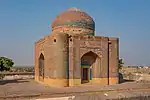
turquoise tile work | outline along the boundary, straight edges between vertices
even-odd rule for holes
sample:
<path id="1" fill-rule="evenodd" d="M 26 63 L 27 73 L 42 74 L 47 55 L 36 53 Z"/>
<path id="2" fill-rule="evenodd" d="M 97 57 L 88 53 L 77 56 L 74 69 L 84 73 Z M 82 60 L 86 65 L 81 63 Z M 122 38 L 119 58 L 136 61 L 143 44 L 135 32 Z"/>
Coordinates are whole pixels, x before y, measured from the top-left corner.
<path id="1" fill-rule="evenodd" d="M 61 24 L 59 23 L 58 23 L 54 26 L 77 26 L 84 27 L 88 27 L 92 29 L 95 29 L 95 25 L 94 21 L 88 21 L 90 22 L 84 21 L 73 21 L 69 22 L 65 22 Z"/>

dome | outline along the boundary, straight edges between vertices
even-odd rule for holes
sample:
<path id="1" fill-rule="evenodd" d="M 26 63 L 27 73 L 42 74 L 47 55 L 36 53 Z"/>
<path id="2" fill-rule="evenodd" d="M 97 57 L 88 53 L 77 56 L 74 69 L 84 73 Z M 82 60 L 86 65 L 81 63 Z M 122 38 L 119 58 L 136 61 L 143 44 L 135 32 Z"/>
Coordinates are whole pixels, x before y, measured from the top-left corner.
<path id="1" fill-rule="evenodd" d="M 65 29 L 69 27 L 71 28 L 71 27 L 76 29 L 77 31 L 77 28 L 80 28 L 81 31 L 81 28 L 85 30 L 86 29 L 91 30 L 93 33 L 95 30 L 95 23 L 93 19 L 85 12 L 84 12 L 81 10 L 77 8 L 71 8 L 63 12 L 55 18 L 55 19 L 52 24 L 52 30 L 53 30 L 57 29 L 61 27 L 61 29 Z"/>

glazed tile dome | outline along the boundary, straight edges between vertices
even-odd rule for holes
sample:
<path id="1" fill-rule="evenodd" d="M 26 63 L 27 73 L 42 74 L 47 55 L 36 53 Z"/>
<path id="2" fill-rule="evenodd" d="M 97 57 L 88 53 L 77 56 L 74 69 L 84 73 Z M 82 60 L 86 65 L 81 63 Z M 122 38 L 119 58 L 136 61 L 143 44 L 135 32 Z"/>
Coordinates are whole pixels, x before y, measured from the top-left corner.
<path id="1" fill-rule="evenodd" d="M 63 26 L 67 27 L 65 26 L 74 27 L 78 27 L 86 29 L 89 29 L 95 31 L 95 23 L 93 19 L 85 12 L 84 12 L 79 9 L 75 8 L 72 8 L 68 9 L 69 10 L 63 12 L 55 18 L 55 19 L 52 24 L 52 30 L 54 30 L 59 27 L 65 27 Z"/>

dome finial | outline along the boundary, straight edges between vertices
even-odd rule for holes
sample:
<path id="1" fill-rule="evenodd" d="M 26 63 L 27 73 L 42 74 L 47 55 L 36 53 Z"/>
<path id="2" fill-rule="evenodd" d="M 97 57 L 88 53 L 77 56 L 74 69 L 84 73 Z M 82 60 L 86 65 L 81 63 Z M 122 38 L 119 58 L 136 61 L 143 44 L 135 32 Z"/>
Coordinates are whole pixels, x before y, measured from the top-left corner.
<path id="1" fill-rule="evenodd" d="M 70 8 L 69 7 L 68 11 L 81 11 L 81 9 L 74 7 Z"/>

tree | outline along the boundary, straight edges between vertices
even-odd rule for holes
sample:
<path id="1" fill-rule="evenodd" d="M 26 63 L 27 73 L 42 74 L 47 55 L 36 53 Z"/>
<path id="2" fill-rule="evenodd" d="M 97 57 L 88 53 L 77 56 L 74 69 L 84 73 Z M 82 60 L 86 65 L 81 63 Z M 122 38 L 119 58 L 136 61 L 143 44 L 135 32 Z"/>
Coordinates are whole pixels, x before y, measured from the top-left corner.
<path id="1" fill-rule="evenodd" d="M 118 63 L 119 65 L 118 66 L 120 70 L 122 68 L 124 63 L 123 60 L 124 59 L 119 59 L 119 62 Z"/>
<path id="2" fill-rule="evenodd" d="M 0 71 L 9 71 L 12 66 L 13 68 L 14 62 L 12 60 L 12 59 L 5 57 L 0 57 Z"/>

